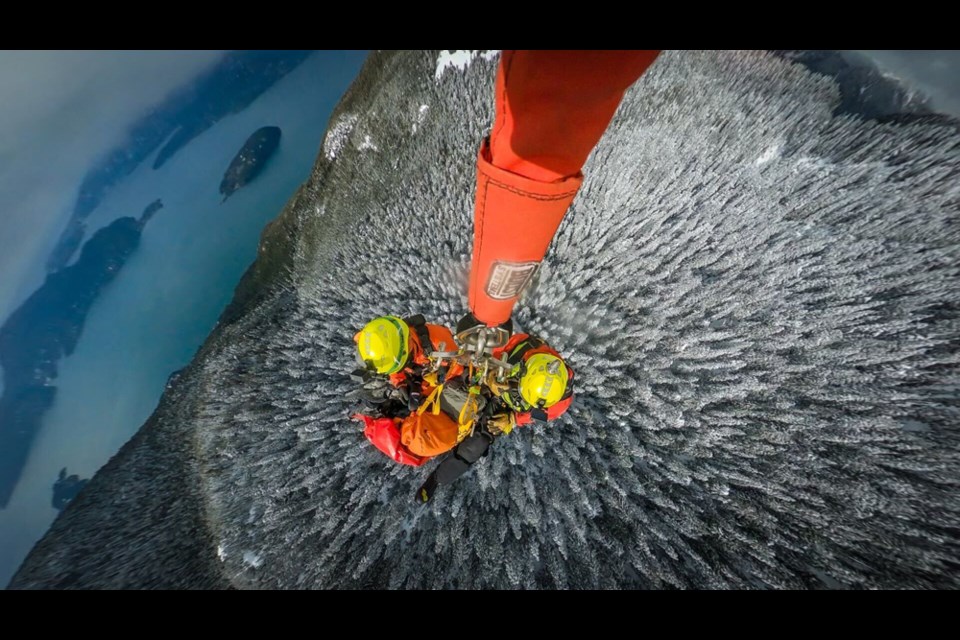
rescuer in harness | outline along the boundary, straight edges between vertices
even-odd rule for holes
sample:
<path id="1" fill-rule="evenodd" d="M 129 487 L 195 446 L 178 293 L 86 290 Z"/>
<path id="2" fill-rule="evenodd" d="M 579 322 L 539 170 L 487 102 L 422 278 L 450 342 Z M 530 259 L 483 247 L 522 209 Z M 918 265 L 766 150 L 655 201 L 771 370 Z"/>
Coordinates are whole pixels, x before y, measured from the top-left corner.
<path id="1" fill-rule="evenodd" d="M 505 346 L 494 351 L 493 356 L 511 365 L 510 371 L 503 382 L 493 373 L 489 374 L 486 385 L 495 399 L 497 410 L 493 412 L 488 423 L 488 429 L 495 434 L 509 434 L 514 427 L 556 419 L 569 408 L 573 397 L 573 371 L 557 352 L 539 338 L 522 333 L 513 335 Z"/>
<path id="2" fill-rule="evenodd" d="M 354 337 L 358 352 L 358 359 L 363 367 L 352 374 L 354 380 L 363 383 L 359 397 L 381 415 L 402 416 L 405 409 L 414 410 L 420 405 L 423 368 L 431 366 L 430 354 L 436 350 L 455 349 L 454 337 L 446 327 L 427 323 L 421 314 L 405 319 L 394 316 L 382 316 L 369 321 Z"/>
<path id="3" fill-rule="evenodd" d="M 428 501 L 438 485 L 451 483 L 484 455 L 496 437 L 509 434 L 514 428 L 536 421 L 546 422 L 561 415 L 571 403 L 573 372 L 556 351 L 540 339 L 523 333 L 514 335 L 504 345 L 493 350 L 483 372 L 460 363 L 461 352 L 445 352 L 434 348 L 454 341 L 449 331 L 437 325 L 426 325 L 421 315 L 405 320 L 393 316 L 384 316 L 370 321 L 355 337 L 359 357 L 366 367 L 354 374 L 360 379 L 373 379 L 379 394 L 378 416 L 356 414 L 365 424 L 365 436 L 385 455 L 402 464 L 419 466 L 432 457 L 454 450 L 429 477 L 418 493 L 418 499 Z"/>
<path id="4" fill-rule="evenodd" d="M 453 335 L 444 326 L 426 323 L 421 314 L 404 319 L 394 316 L 383 316 L 371 320 L 354 336 L 359 358 L 365 367 L 353 373 L 354 379 L 364 383 L 360 396 L 372 408 L 374 415 L 356 414 L 352 416 L 365 422 L 365 435 L 377 448 L 397 462 L 419 466 L 432 456 L 447 452 L 461 440 L 458 424 L 440 410 L 440 399 L 448 377 L 453 381 L 461 375 L 463 368 L 451 358 L 436 358 L 433 354 L 449 352 L 455 355 L 456 345 Z"/>

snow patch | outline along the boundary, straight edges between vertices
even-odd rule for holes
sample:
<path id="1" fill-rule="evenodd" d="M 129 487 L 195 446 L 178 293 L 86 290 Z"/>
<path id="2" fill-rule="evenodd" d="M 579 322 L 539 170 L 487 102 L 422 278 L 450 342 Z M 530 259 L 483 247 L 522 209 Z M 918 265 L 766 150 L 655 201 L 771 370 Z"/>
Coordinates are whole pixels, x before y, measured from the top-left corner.
<path id="1" fill-rule="evenodd" d="M 253 568 L 259 568 L 262 564 L 263 560 L 261 555 L 248 550 L 243 552 L 243 562 L 249 566 Z"/>
<path id="2" fill-rule="evenodd" d="M 755 162 L 755 166 L 761 166 L 766 164 L 780 156 L 782 145 L 778 143 L 768 148 L 759 156 Z"/>
<path id="3" fill-rule="evenodd" d="M 412 133 L 416 133 L 419 127 L 425 120 L 429 107 L 428 105 L 424 104 L 419 106 L 415 121 L 412 126 Z"/>
<path id="4" fill-rule="evenodd" d="M 357 114 L 346 114 L 340 118 L 328 131 L 323 144 L 323 150 L 325 155 L 328 160 L 334 160 L 338 154 L 344 147 L 350 134 L 356 125 L 358 118 Z"/>
<path id="5" fill-rule="evenodd" d="M 379 149 L 375 143 L 372 140 L 370 135 L 365 135 L 363 140 L 357 147 L 358 150 L 363 151 L 368 150 L 379 151 Z"/>
<path id="6" fill-rule="evenodd" d="M 448 68 L 452 67 L 461 71 L 465 71 L 476 58 L 481 58 L 488 62 L 494 60 L 499 54 L 500 50 L 489 50 L 481 52 L 480 50 L 443 50 L 437 58 L 435 77 L 436 81 L 439 81 L 444 73 Z"/>

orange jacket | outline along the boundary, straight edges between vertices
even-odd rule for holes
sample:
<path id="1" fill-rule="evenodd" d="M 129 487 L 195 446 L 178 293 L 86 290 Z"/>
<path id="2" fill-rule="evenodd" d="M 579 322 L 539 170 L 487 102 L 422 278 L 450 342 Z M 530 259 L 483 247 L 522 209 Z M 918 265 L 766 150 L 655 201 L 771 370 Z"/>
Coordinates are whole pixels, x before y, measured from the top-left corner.
<path id="1" fill-rule="evenodd" d="M 655 61 L 659 51 L 503 51 L 497 76 L 495 94 L 495 121 L 489 139 L 482 142 L 478 157 L 473 256 L 469 284 L 469 307 L 477 319 L 491 327 L 509 320 L 516 300 L 533 277 L 556 231 L 583 180 L 581 168 L 609 124 L 627 88 Z"/>
<path id="2" fill-rule="evenodd" d="M 414 369 L 430 364 L 429 351 L 424 348 L 414 326 L 411 325 L 409 349 L 410 354 L 407 365 L 401 371 L 389 376 L 390 383 L 397 388 L 405 384 L 409 376 L 414 373 Z M 450 330 L 444 326 L 426 323 L 427 332 L 435 350 L 450 351 L 456 351 L 456 343 Z M 447 375 L 452 377 L 462 373 L 462 366 L 454 362 Z M 423 391 L 425 397 L 432 391 L 433 387 L 424 382 Z"/>

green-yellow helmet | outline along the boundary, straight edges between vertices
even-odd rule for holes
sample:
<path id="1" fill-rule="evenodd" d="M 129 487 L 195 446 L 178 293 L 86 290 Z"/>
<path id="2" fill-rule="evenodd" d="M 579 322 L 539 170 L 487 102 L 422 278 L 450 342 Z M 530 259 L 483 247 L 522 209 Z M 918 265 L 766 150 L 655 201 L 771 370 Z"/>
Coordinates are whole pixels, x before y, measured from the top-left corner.
<path id="1" fill-rule="evenodd" d="M 399 372 L 406 364 L 409 354 L 410 337 L 409 328 L 406 322 L 396 316 L 383 316 L 374 319 L 367 323 L 355 337 L 359 354 L 362 360 L 372 366 L 378 374 L 391 374 Z"/>
<path id="2" fill-rule="evenodd" d="M 531 407 L 548 408 L 560 401 L 566 391 L 568 380 L 568 371 L 562 359 L 552 354 L 538 353 L 529 357 L 524 364 L 524 369 L 519 382 L 519 390 L 521 396 Z"/>

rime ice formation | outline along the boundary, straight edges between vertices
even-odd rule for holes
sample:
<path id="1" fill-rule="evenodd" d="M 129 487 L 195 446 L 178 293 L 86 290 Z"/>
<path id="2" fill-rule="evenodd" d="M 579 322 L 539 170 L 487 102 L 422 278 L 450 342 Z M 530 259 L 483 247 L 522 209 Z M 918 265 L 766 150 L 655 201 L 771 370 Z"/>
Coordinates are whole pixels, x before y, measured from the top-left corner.
<path id="1" fill-rule="evenodd" d="M 761 53 L 666 53 L 634 87 L 585 169 L 585 183 L 549 252 L 536 284 L 517 307 L 518 322 L 569 356 L 578 377 L 573 408 L 556 424 L 519 430 L 493 447 L 492 454 L 425 508 L 415 505 L 411 494 L 429 470 L 398 467 L 369 446 L 348 415 L 353 332 L 374 314 L 419 312 L 450 325 L 463 313 L 471 244 L 475 152 L 492 119 L 493 62 L 480 57 L 463 69 L 436 77 L 437 53 L 376 54 L 330 120 L 346 140 L 328 141 L 311 177 L 265 234 L 258 261 L 245 277 L 222 321 L 190 366 L 173 379 L 156 414 L 66 509 L 15 576 L 12 586 L 461 587 L 695 587 L 699 588 L 958 587 L 959 484 L 957 384 L 960 133 L 943 119 L 918 117 L 882 122 L 834 112 L 840 96 L 835 82 L 787 59 Z M 366 135 L 377 141 L 378 153 L 360 151 Z M 423 104 L 430 112 L 412 133 Z"/>

